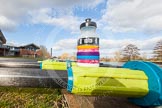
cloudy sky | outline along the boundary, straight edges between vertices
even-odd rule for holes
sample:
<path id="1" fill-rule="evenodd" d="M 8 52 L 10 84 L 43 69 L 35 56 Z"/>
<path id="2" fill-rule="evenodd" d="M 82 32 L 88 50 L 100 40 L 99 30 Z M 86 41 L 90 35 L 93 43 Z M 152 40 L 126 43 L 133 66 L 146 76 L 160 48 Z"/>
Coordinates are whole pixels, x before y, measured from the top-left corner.
<path id="1" fill-rule="evenodd" d="M 98 24 L 97 32 L 100 38 L 100 48 L 101 56 L 113 56 L 114 52 L 120 50 L 125 46 L 130 43 L 135 44 L 141 49 L 141 54 L 147 54 L 150 56 L 153 48 L 158 40 L 162 39 L 162 0 L 67 0 L 44 0 L 46 1 L 38 0 L 0 0 L 0 28 L 4 34 L 7 40 L 8 44 L 22 45 L 23 44 L 34 43 L 38 45 L 45 45 L 48 49 L 53 48 L 53 55 L 59 55 L 64 52 L 74 54 L 76 51 L 76 46 L 77 40 L 80 34 L 79 26 L 86 18 L 90 18 Z"/>

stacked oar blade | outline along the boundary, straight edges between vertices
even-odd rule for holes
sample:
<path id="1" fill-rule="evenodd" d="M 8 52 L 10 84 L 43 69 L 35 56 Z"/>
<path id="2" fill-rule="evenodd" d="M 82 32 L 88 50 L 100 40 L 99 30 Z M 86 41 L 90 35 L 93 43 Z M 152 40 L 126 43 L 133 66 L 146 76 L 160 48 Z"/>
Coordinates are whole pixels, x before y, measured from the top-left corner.
<path id="1" fill-rule="evenodd" d="M 67 78 L 67 74 L 66 70 L 42 70 L 40 69 L 40 65 L 36 60 L 17 58 L 0 58 L 0 86 L 20 87 L 41 87 L 46 88 L 44 87 L 53 88 L 61 88 L 66 87 Z M 63 83 L 60 83 L 61 82 Z"/>

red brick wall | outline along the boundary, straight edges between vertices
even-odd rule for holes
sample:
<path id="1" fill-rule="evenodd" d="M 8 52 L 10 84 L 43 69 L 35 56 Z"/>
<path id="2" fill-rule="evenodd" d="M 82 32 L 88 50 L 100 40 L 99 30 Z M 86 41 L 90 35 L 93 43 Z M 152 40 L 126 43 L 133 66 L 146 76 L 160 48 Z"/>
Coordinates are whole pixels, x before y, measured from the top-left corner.
<path id="1" fill-rule="evenodd" d="M 20 49 L 20 56 L 27 55 L 33 55 L 37 52 L 33 51 L 32 51 L 24 49 Z"/>
<path id="2" fill-rule="evenodd" d="M 36 51 L 32 51 L 25 49 L 20 49 L 20 56 L 32 56 L 33 55 L 34 57 L 35 53 L 37 57 L 42 57 L 43 55 L 42 51 L 40 49 Z"/>
<path id="3" fill-rule="evenodd" d="M 40 49 L 36 51 L 36 53 L 38 57 L 42 57 L 43 56 L 42 49 L 41 51 Z"/>

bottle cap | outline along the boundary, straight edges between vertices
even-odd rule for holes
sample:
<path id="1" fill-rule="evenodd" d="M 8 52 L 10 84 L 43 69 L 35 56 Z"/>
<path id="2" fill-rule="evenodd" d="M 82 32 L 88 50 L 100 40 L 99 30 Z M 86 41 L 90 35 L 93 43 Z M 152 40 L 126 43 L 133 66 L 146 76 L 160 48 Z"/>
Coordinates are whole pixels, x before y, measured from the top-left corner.
<path id="1" fill-rule="evenodd" d="M 80 25 L 80 29 L 84 27 L 91 26 L 93 26 L 97 28 L 97 24 L 94 22 L 92 22 L 90 18 L 85 19 L 85 22 Z"/>

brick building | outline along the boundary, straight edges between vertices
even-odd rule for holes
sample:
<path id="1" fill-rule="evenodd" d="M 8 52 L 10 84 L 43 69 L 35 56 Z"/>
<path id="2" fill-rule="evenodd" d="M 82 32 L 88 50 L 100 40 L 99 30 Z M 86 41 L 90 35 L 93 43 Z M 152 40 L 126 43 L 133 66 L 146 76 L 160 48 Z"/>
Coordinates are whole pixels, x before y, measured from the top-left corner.
<path id="1" fill-rule="evenodd" d="M 19 47 L 12 45 L 4 45 L 10 50 L 7 52 L 7 56 L 20 56 L 20 51 Z"/>
<path id="2" fill-rule="evenodd" d="M 34 57 L 34 58 L 38 56 L 41 56 L 40 51 L 38 50 L 40 50 L 39 46 L 38 46 L 33 43 L 22 46 L 8 45 L 6 44 L 6 40 L 2 32 L 1 31 L 0 29 L 0 56 L 13 56 L 28 57 Z"/>
<path id="3" fill-rule="evenodd" d="M 22 46 L 19 47 L 20 51 L 20 56 L 35 57 L 33 58 L 37 57 L 37 51 L 40 49 L 39 46 L 38 46 L 33 43 L 30 44 Z"/>
<path id="4" fill-rule="evenodd" d="M 29 57 L 35 57 L 33 58 L 37 57 L 37 53 L 40 48 L 38 47 L 40 46 L 38 46 L 33 43 L 29 44 L 22 46 L 7 45 L 6 45 L 9 50 L 8 55 L 9 56 L 14 56 Z"/>

